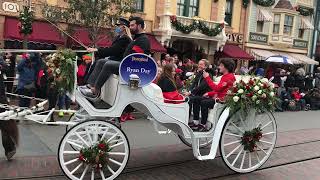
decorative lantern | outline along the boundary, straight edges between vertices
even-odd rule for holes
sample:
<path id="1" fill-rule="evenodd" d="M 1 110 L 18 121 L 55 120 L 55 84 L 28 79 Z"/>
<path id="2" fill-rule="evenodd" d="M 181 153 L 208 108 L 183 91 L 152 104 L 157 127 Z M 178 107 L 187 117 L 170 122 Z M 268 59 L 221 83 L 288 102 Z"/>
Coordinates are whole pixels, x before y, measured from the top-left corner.
<path id="1" fill-rule="evenodd" d="M 138 75 L 134 74 L 132 74 L 128 77 L 130 77 L 129 83 L 129 87 L 132 89 L 137 89 L 138 88 L 140 83 L 140 79 Z"/>

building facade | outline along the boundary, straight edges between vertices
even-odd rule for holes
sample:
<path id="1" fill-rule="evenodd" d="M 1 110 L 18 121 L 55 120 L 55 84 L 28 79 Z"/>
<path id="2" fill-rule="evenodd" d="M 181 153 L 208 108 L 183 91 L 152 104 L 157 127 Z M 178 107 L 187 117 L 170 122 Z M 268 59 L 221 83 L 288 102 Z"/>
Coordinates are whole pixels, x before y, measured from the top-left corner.
<path id="1" fill-rule="evenodd" d="M 254 56 L 256 60 L 264 60 L 269 57 L 275 55 L 281 55 L 286 56 L 293 60 L 295 64 L 316 64 L 316 62 L 309 58 L 309 51 L 312 46 L 311 42 L 312 38 L 312 33 L 314 28 L 313 23 L 314 0 L 276 0 L 275 4 L 268 7 L 256 4 L 252 0 L 249 5 L 248 28 L 245 43 L 246 50 Z"/>

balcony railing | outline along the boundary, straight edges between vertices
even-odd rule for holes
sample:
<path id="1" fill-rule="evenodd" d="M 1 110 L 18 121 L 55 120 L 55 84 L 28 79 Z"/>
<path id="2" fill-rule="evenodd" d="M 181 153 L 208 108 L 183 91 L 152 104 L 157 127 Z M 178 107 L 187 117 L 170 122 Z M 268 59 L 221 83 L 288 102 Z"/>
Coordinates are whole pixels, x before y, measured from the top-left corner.
<path id="1" fill-rule="evenodd" d="M 184 25 L 190 25 L 195 21 L 193 20 L 197 20 L 204 22 L 204 24 L 210 28 L 215 28 L 219 23 L 220 25 L 220 23 L 213 21 L 206 20 L 198 18 L 198 19 L 197 18 L 193 18 L 181 16 L 177 16 L 177 20 L 183 24 Z"/>

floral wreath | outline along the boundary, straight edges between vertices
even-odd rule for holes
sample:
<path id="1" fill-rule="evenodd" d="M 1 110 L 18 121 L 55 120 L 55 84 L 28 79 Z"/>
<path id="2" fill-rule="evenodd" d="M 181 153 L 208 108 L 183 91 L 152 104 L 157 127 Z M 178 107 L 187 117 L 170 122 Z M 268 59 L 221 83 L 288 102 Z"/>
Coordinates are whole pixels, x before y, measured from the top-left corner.
<path id="1" fill-rule="evenodd" d="M 257 127 L 250 131 L 245 131 L 241 139 L 241 143 L 244 147 L 244 150 L 248 151 L 253 152 L 257 150 L 257 144 L 260 140 L 262 137 L 262 132 L 261 127 Z"/>
<path id="2" fill-rule="evenodd" d="M 91 166 L 92 168 L 97 170 L 104 169 L 106 168 L 109 162 L 108 161 L 109 157 L 108 152 L 110 152 L 112 150 L 109 145 L 105 140 L 103 140 L 99 142 L 99 143 L 92 147 L 87 148 L 83 148 L 80 150 L 80 154 L 78 158 L 80 161 L 86 164 Z"/>
<path id="3" fill-rule="evenodd" d="M 253 2 L 261 6 L 268 7 L 273 6 L 275 4 L 275 0 L 253 0 Z"/>

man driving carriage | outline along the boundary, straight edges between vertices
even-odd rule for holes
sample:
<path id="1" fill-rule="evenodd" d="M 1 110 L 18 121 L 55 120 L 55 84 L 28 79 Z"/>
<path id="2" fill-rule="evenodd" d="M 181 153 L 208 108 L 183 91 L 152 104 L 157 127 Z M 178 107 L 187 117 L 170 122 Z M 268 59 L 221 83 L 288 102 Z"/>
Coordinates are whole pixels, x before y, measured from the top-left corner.
<path id="1" fill-rule="evenodd" d="M 129 42 L 124 52 L 122 57 L 115 60 L 108 60 L 103 66 L 102 71 L 100 65 L 92 71 L 100 72 L 98 76 L 96 74 L 98 73 L 92 73 L 89 79 L 89 86 L 84 86 L 80 88 L 80 92 L 86 97 L 91 98 L 95 98 L 99 97 L 101 88 L 108 79 L 112 74 L 118 74 L 118 71 L 122 58 L 134 53 L 139 53 L 150 54 L 150 43 L 148 38 L 144 31 L 145 27 L 145 21 L 140 17 L 131 17 L 128 21 L 122 18 L 117 28 L 121 28 L 116 31 L 119 31 L 121 35 L 119 36 L 125 36 L 125 32 L 127 33 L 126 36 L 130 37 L 130 33 L 125 29 L 129 26 L 131 34 L 134 36 L 133 41 Z M 116 42 L 109 48 L 115 48 L 112 46 L 119 46 Z M 89 51 L 95 51 L 98 49 L 91 49 L 90 47 Z M 125 46 L 125 42 L 122 42 L 123 46 Z M 91 82 L 95 79 L 95 83 Z M 105 55 L 109 55 L 106 52 Z M 98 60 L 98 64 L 99 62 L 101 60 Z"/>

